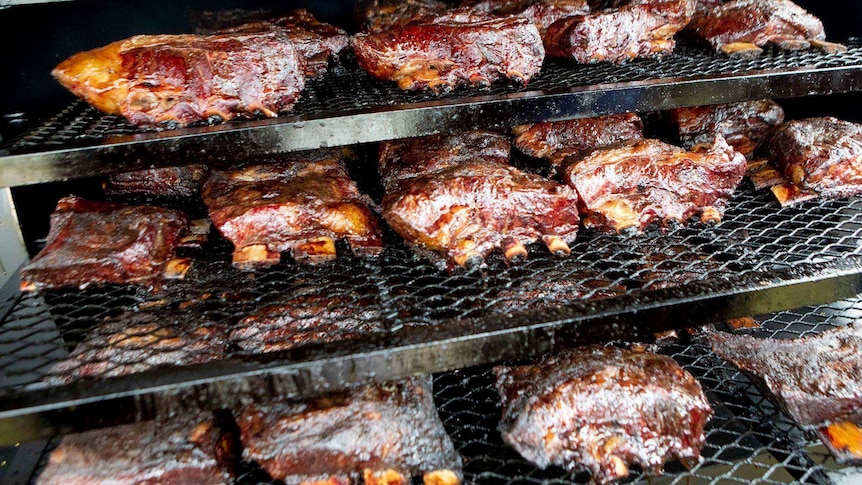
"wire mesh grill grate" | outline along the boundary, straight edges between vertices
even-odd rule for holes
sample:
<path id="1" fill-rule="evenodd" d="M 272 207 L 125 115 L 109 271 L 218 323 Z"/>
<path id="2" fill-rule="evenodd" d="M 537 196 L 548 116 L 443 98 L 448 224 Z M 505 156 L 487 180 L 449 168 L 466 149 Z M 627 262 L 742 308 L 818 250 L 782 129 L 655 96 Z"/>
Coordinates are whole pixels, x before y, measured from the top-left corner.
<path id="1" fill-rule="evenodd" d="M 592 65 L 578 65 L 556 60 L 548 60 L 542 72 L 524 89 L 497 83 L 488 89 L 460 89 L 444 95 L 401 91 L 391 83 L 376 81 L 358 67 L 354 59 L 348 56 L 326 75 L 309 81 L 304 95 L 291 114 L 309 117 L 324 117 L 332 113 L 347 115 L 377 108 L 416 105 L 431 101 L 461 102 L 477 96 L 494 96 L 530 92 L 548 92 L 613 83 L 679 78 L 690 79 L 702 76 L 745 74 L 761 71 L 791 70 L 800 68 L 819 69 L 862 65 L 862 46 L 852 46 L 844 53 L 827 54 L 817 51 L 795 51 L 767 50 L 763 55 L 748 59 L 735 59 L 717 55 L 701 47 L 681 45 L 673 55 L 661 60 L 639 60 L 620 66 L 604 64 Z M 92 144 L 109 137 L 135 134 L 141 131 L 118 116 L 102 114 L 82 101 L 76 101 L 4 147 L 14 153 L 39 151 Z M 230 126 L 243 127 L 243 121 L 234 121 Z"/>
<path id="2" fill-rule="evenodd" d="M 670 356 L 698 379 L 713 407 L 715 414 L 705 429 L 706 440 L 702 462 L 687 470 L 678 462 L 668 463 L 661 477 L 646 477 L 635 469 L 625 483 L 676 484 L 702 483 L 717 484 L 743 483 L 778 484 L 793 482 L 822 484 L 849 483 L 846 478 L 862 474 L 862 468 L 841 466 L 835 462 L 813 432 L 803 430 L 790 420 L 747 378 L 701 343 L 680 341 L 658 348 L 658 352 Z M 485 484 L 564 484 L 591 483 L 586 472 L 570 472 L 557 467 L 540 470 L 522 458 L 502 441 L 498 429 L 501 410 L 491 367 L 478 367 L 439 374 L 434 377 L 435 400 L 441 419 L 463 460 L 466 483 Z M 739 330 L 764 338 L 794 338 L 846 325 L 862 316 L 862 299 L 856 298 L 814 307 L 808 307 L 757 317 L 758 327 Z M 237 465 L 236 484 L 270 483 L 266 473 L 253 463 L 239 461 Z M 57 437 L 42 458 L 36 474 L 45 466 L 48 452 L 60 442 Z"/>

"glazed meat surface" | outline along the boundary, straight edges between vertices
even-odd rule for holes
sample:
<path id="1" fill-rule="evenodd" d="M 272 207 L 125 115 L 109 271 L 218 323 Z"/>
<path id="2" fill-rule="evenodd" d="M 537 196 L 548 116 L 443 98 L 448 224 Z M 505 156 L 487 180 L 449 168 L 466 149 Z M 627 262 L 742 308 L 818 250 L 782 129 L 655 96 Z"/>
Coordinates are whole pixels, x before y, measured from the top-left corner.
<path id="1" fill-rule="evenodd" d="M 786 413 L 802 426 L 817 427 L 838 421 L 858 418 L 862 409 L 862 387 L 859 380 L 862 370 L 862 324 L 856 322 L 848 326 L 823 332 L 816 335 L 792 339 L 765 339 L 721 333 L 712 333 L 709 337 L 713 350 L 724 359 L 729 361 L 751 376 L 768 390 Z"/>
<path id="2" fill-rule="evenodd" d="M 435 0 L 360 0 L 356 6 L 356 16 L 362 31 L 374 34 L 400 28 L 405 26 L 417 17 L 445 13 L 450 7 L 447 3 Z"/>
<path id="3" fill-rule="evenodd" d="M 425 483 L 452 485 L 460 482 L 460 459 L 444 429 L 434 406 L 430 376 L 383 384 L 369 385 L 303 402 L 280 402 L 249 405 L 242 410 L 237 419 L 241 432 L 245 458 L 258 462 L 273 478 L 289 485 L 303 483 L 356 483 L 357 477 L 364 476 L 365 484 L 409 484 L 411 476 L 424 475 Z"/>
<path id="4" fill-rule="evenodd" d="M 677 129 L 680 140 L 685 147 L 692 147 L 698 144 L 709 143 L 719 134 L 738 152 L 749 158 L 753 155 L 754 151 L 776 126 L 780 125 L 784 119 L 784 110 L 771 99 L 719 105 L 679 108 L 671 111 L 671 119 Z"/>
<path id="5" fill-rule="evenodd" d="M 180 126 L 217 117 L 223 120 L 260 114 L 272 117 L 293 107 L 305 85 L 305 61 L 287 35 L 279 30 L 246 34 L 226 34 L 210 36 L 192 35 L 141 35 L 73 55 L 57 66 L 52 73 L 63 86 L 98 109 L 109 114 L 121 115 L 136 125 L 149 127 Z"/>
<path id="6" fill-rule="evenodd" d="M 600 62 L 621 63 L 636 58 L 655 58 L 671 53 L 675 46 L 674 35 L 686 26 L 694 13 L 695 0 L 640 0 L 615 9 L 599 10 L 588 15 L 565 18 L 548 27 L 544 40 L 548 56 L 574 60 L 580 63 L 593 63 Z"/>
<path id="7" fill-rule="evenodd" d="M 676 459 L 698 462 L 704 441 L 703 427 L 713 412 L 698 382 L 670 358 L 646 352 L 639 352 L 611 347 L 589 346 L 565 352 L 533 365 L 495 368 L 503 412 L 500 428 L 504 441 L 514 448 L 525 458 L 541 468 L 556 465 L 567 469 L 584 468 L 590 471 L 595 481 L 602 483 L 627 476 L 629 464 L 638 464 L 651 474 L 658 474 L 666 461 Z"/>
<path id="8" fill-rule="evenodd" d="M 287 157 L 273 164 L 254 165 L 238 170 L 213 172 L 205 183 L 202 194 L 213 223 L 225 237 L 235 245 L 233 261 L 235 267 L 246 269 L 278 263 L 281 252 L 290 251 L 296 261 L 306 263 L 316 263 L 330 260 L 336 257 L 334 239 L 345 239 L 355 254 L 362 256 L 376 256 L 382 249 L 382 241 L 377 216 L 369 209 L 370 200 L 359 191 L 341 163 L 339 152 L 325 151 L 307 154 L 305 159 L 298 157 Z"/>
<path id="9" fill-rule="evenodd" d="M 694 215 L 700 214 L 702 222 L 719 223 L 728 200 L 745 175 L 746 161 L 742 155 L 735 152 L 719 134 L 711 146 L 700 145 L 695 151 L 688 152 L 681 148 L 651 139 L 631 141 L 603 149 L 597 150 L 565 169 L 564 180 L 577 191 L 581 201 L 585 226 L 605 231 L 642 231 L 653 222 L 670 223 L 684 223 Z"/>
<path id="10" fill-rule="evenodd" d="M 122 204 L 93 202 L 71 196 L 60 200 L 51 218 L 51 225 L 45 246 L 21 272 L 22 288 L 31 289 L 83 286 L 100 283 L 133 284 L 148 286 L 158 286 L 167 265 L 174 256 L 178 244 L 188 227 L 188 219 L 182 212 L 148 206 L 127 206 Z"/>
<path id="11" fill-rule="evenodd" d="M 231 454 L 232 446 L 228 436 L 220 430 L 211 414 L 202 412 L 196 415 L 177 415 L 168 420 L 149 421 L 94 430 L 65 436 L 60 444 L 50 455 L 46 467 L 36 481 L 37 485 L 105 485 L 192 484 L 232 484 L 233 458 Z"/>
<path id="12" fill-rule="evenodd" d="M 305 73 L 306 77 L 312 77 L 325 73 L 330 59 L 335 58 L 349 45 L 349 37 L 344 30 L 332 25 L 319 21 L 307 9 L 295 9 L 285 16 L 263 21 L 252 22 L 224 30 L 223 33 L 251 33 L 271 31 L 280 31 L 285 33 L 305 60 Z"/>
<path id="13" fill-rule="evenodd" d="M 597 299 L 615 296 L 625 292 L 625 287 L 615 284 L 610 280 L 591 270 L 583 270 L 572 272 L 563 271 L 556 268 L 548 271 L 543 271 L 533 279 L 523 281 L 519 286 L 505 287 L 494 294 L 492 308 L 496 310 L 513 311 L 519 311 L 563 305 L 574 301 L 586 299 Z"/>
<path id="14" fill-rule="evenodd" d="M 643 124 L 639 116 L 633 113 L 615 115 L 517 126 L 513 130 L 515 137 L 514 144 L 520 151 L 529 156 L 548 160 L 553 166 L 558 167 L 569 157 L 582 155 L 588 151 L 632 139 L 641 139 L 643 135 Z"/>
<path id="15" fill-rule="evenodd" d="M 767 143 L 770 159 L 793 185 L 801 189 L 814 192 L 823 197 L 846 197 L 862 193 L 862 125 L 828 117 L 790 121 L 780 126 Z"/>
<path id="16" fill-rule="evenodd" d="M 298 295 L 282 303 L 267 305 L 239 322 L 230 333 L 230 340 L 246 351 L 257 353 L 286 350 L 307 344 L 335 342 L 365 337 L 384 331 L 381 315 L 375 310 L 368 298 L 352 298 L 340 293 L 338 297 L 329 297 L 321 295 Z"/>
<path id="17" fill-rule="evenodd" d="M 825 40 L 824 28 L 820 20 L 789 0 L 733 0 L 710 8 L 709 4 L 703 4 L 690 23 L 689 29 L 717 50 L 730 54 L 760 53 L 760 47 L 771 44 L 787 49 L 804 49 L 809 47 L 811 40 Z"/>
<path id="18" fill-rule="evenodd" d="M 142 195 L 160 198 L 191 198 L 197 196 L 200 192 L 202 180 L 206 177 L 209 171 L 209 166 L 199 164 L 177 167 L 168 167 L 116 174 L 111 175 L 105 185 L 105 194 L 122 196 L 131 195 Z"/>
<path id="19" fill-rule="evenodd" d="M 68 358 L 51 369 L 48 381 L 55 384 L 67 383 L 86 377 L 111 377 L 143 372 L 157 366 L 168 365 L 182 366 L 203 363 L 223 358 L 227 350 L 226 334 L 218 324 L 184 312 L 173 312 L 157 309 L 152 311 L 133 312 L 110 319 L 98 325 L 90 331 L 84 341 L 77 346 Z"/>
<path id="20" fill-rule="evenodd" d="M 354 51 L 360 66 L 377 79 L 397 82 L 400 88 L 406 90 L 449 90 L 459 86 L 486 86 L 493 82 L 508 79 L 524 85 L 540 71 L 545 55 L 538 29 L 528 20 L 515 16 L 497 18 L 477 11 L 461 9 L 443 15 L 423 17 L 402 28 L 377 34 L 359 34 L 354 37 Z"/>
<path id="21" fill-rule="evenodd" d="M 383 155 L 397 153 L 407 154 L 396 161 L 381 159 L 382 178 L 388 184 L 383 203 L 383 215 L 392 228 L 417 248 L 441 254 L 461 267 L 480 263 L 485 255 L 498 248 L 502 250 L 509 261 L 527 256 L 525 245 L 541 238 L 555 254 L 569 254 L 568 242 L 575 240 L 579 224 L 576 194 L 569 188 L 536 175 L 526 173 L 504 163 L 508 158 L 497 157 L 502 144 L 500 135 L 482 132 L 455 136 L 456 140 L 474 140 L 478 137 L 487 137 L 487 142 L 474 145 L 463 144 L 455 153 L 446 147 L 458 146 L 458 141 L 441 137 L 432 137 L 393 142 L 407 146 L 382 148 Z M 398 167 L 412 166 L 423 168 L 410 178 Z"/>
<path id="22" fill-rule="evenodd" d="M 465 0 L 461 5 L 497 15 L 516 15 L 527 19 L 534 23 L 543 35 L 549 26 L 561 19 L 577 15 L 589 14 L 590 8 L 586 0 Z"/>

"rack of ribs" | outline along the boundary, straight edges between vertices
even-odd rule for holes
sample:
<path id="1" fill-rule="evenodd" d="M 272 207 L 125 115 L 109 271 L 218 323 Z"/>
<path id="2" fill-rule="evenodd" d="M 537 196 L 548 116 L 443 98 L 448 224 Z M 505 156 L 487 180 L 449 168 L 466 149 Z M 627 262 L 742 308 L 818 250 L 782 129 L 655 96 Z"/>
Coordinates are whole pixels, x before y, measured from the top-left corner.
<path id="1" fill-rule="evenodd" d="M 169 418 L 124 425 L 66 435 L 49 456 L 46 466 L 36 481 L 37 485 L 100 484 L 144 484 L 157 483 L 166 485 L 177 484 L 233 484 L 233 447 L 230 436 L 219 427 L 210 412 L 187 413 Z"/>
<path id="2" fill-rule="evenodd" d="M 424 483 L 431 485 L 452 485 L 460 483 L 461 461 L 437 414 L 433 399 L 430 377 L 425 376 L 384 384 L 373 384 L 303 402 L 276 402 L 251 404 L 242 409 L 237 419 L 246 458 L 257 462 L 275 479 L 288 484 L 313 483 L 343 484 L 357 483 L 360 476 L 366 485 L 395 485 L 412 483 L 410 477 L 423 474 Z"/>
<path id="3" fill-rule="evenodd" d="M 810 336 L 792 339 L 759 339 L 755 337 L 714 332 L 708 336 L 713 352 L 742 370 L 768 391 L 789 416 L 804 427 L 818 427 L 838 421 L 858 418 L 862 413 L 862 387 L 859 380 L 862 370 L 862 323 L 856 323 Z"/>
<path id="4" fill-rule="evenodd" d="M 345 239 L 354 253 L 359 256 L 377 256 L 382 250 L 382 238 L 377 217 L 369 207 L 372 201 L 359 192 L 355 183 L 349 177 L 343 165 L 340 151 L 325 150 L 285 157 L 273 163 L 252 166 L 230 171 L 213 171 L 204 184 L 202 195 L 213 223 L 224 236 L 234 244 L 233 265 L 239 269 L 248 270 L 279 263 L 281 252 L 289 251 L 297 262 L 313 264 L 336 258 L 335 239 Z"/>
<path id="5" fill-rule="evenodd" d="M 223 328 L 212 321 L 203 320 L 198 316 L 180 311 L 168 311 L 157 309 L 129 313 L 109 319 L 93 328 L 67 359 L 54 366 L 50 371 L 47 381 L 53 384 L 65 384 L 84 378 L 111 377 L 143 372 L 158 366 L 183 366 L 203 363 L 223 358 L 227 351 L 227 342 Z"/>
<path id="6" fill-rule="evenodd" d="M 636 0 L 619 8 L 601 10 L 582 16 L 568 17 L 556 22 L 548 28 L 544 38 L 547 56 L 574 60 L 581 63 L 609 62 L 619 64 L 635 58 L 655 58 L 671 53 L 675 47 L 674 35 L 686 26 L 694 13 L 695 0 Z"/>
<path id="7" fill-rule="evenodd" d="M 466 0 L 460 5 L 497 15 L 516 15 L 528 19 L 536 25 L 543 36 L 549 26 L 561 19 L 577 15 L 585 15 L 589 13 L 590 8 L 586 0 Z"/>
<path id="8" fill-rule="evenodd" d="M 563 305 L 577 300 L 606 298 L 619 295 L 625 292 L 625 287 L 603 277 L 599 273 L 589 270 L 581 270 L 573 272 L 567 272 L 557 268 L 547 271 L 543 271 L 534 278 L 524 281 L 519 286 L 504 288 L 494 294 L 491 308 L 495 310 L 510 311 L 521 311 Z"/>
<path id="9" fill-rule="evenodd" d="M 445 13 L 450 7 L 447 3 L 436 0 L 360 0 L 356 5 L 355 12 L 358 24 L 363 32 L 375 34 L 403 27 L 418 17 Z"/>
<path id="10" fill-rule="evenodd" d="M 825 42 L 825 32 L 821 21 L 790 0 L 733 0 L 725 3 L 705 4 L 700 6 L 688 27 L 691 32 L 708 43 L 716 50 L 731 55 L 741 56 L 756 55 L 762 52 L 761 48 L 767 45 L 775 45 L 783 49 L 808 49 L 811 45 L 830 51 L 839 51 L 847 48 L 838 44 Z"/>
<path id="11" fill-rule="evenodd" d="M 711 146 L 701 145 L 690 151 L 652 139 L 634 140 L 592 152 L 576 163 L 565 168 L 563 176 L 566 182 L 577 191 L 580 198 L 585 227 L 594 227 L 603 231 L 640 232 L 657 220 L 663 225 L 684 223 L 698 213 L 703 223 L 719 223 L 728 200 L 745 175 L 746 159 L 732 149 L 719 134 Z"/>
<path id="12" fill-rule="evenodd" d="M 71 196 L 60 199 L 51 218 L 51 224 L 45 247 L 21 270 L 22 290 L 27 291 L 46 288 L 72 287 L 103 283 L 128 284 L 158 287 L 162 279 L 181 276 L 188 267 L 188 261 L 175 258 L 176 248 L 188 229 L 189 220 L 182 212 L 149 206 L 129 206 L 121 204 L 89 201 Z"/>
<path id="13" fill-rule="evenodd" d="M 209 173 L 209 167 L 201 164 L 195 164 L 186 166 L 157 168 L 117 174 L 112 174 L 104 185 L 105 193 L 112 196 L 133 196 L 138 195 L 158 198 L 175 199 L 192 198 L 199 195 L 202 181 Z"/>
<path id="14" fill-rule="evenodd" d="M 859 167 L 862 162 L 862 125 L 829 117 L 821 117 L 790 121 L 778 127 L 766 143 L 770 158 L 789 183 L 773 187 L 773 191 L 784 206 L 802 199 L 806 200 L 814 196 L 837 198 L 847 197 L 862 193 L 862 172 Z"/>
<path id="15" fill-rule="evenodd" d="M 175 127 L 206 120 L 227 120 L 260 114 L 271 117 L 292 108 L 305 86 L 305 60 L 285 33 L 280 31 L 212 35 L 139 35 L 95 49 L 75 54 L 58 65 L 51 73 L 63 86 L 96 108 L 108 114 L 122 115 L 135 125 L 150 127 Z"/>
<path id="16" fill-rule="evenodd" d="M 520 17 L 495 17 L 483 12 L 466 9 L 460 9 L 436 16 L 420 17 L 402 28 L 375 34 L 357 34 L 353 40 L 354 51 L 360 66 L 376 79 L 394 81 L 403 90 L 449 90 L 465 85 L 485 87 L 496 81 L 508 79 L 525 86 L 541 69 L 545 54 L 537 27 L 528 20 Z"/>
<path id="17" fill-rule="evenodd" d="M 433 257 L 442 254 L 450 262 L 465 267 L 480 264 L 486 255 L 499 247 L 509 262 L 527 257 L 526 245 L 541 239 L 555 255 L 569 255 L 568 243 L 575 239 L 579 225 L 576 194 L 570 188 L 536 175 L 523 172 L 508 164 L 510 145 L 503 135 L 482 131 L 450 136 L 436 136 L 384 143 L 381 149 L 380 171 L 387 192 L 383 200 L 383 215 L 392 228 L 409 243 Z"/>
<path id="18" fill-rule="evenodd" d="M 513 130 L 515 135 L 514 146 L 530 157 L 546 159 L 555 167 L 560 167 L 568 157 L 579 156 L 593 149 L 606 147 L 623 141 L 643 138 L 643 124 L 639 116 L 633 113 L 606 116 L 517 126 Z"/>
<path id="19" fill-rule="evenodd" d="M 365 337 L 383 332 L 382 317 L 373 306 L 371 299 L 339 292 L 338 297 L 316 294 L 295 296 L 281 303 L 267 305 L 241 320 L 231 331 L 228 339 L 244 350 L 253 353 L 261 353 L 286 350 L 309 344 L 337 342 Z"/>
<path id="20" fill-rule="evenodd" d="M 773 129 L 784 121 L 784 110 L 772 100 L 760 100 L 728 104 L 680 108 L 670 111 L 671 122 L 675 125 L 681 142 L 687 147 L 692 147 L 698 144 L 709 143 L 719 134 L 737 151 L 747 158 L 751 158 L 756 148 L 771 133 Z"/>
<path id="21" fill-rule="evenodd" d="M 604 483 L 627 476 L 630 464 L 637 464 L 650 474 L 658 474 L 666 461 L 674 458 L 697 463 L 704 440 L 703 427 L 713 412 L 698 382 L 669 357 L 613 347 L 589 346 L 561 353 L 536 364 L 511 367 L 496 367 L 497 386 L 502 402 L 502 418 L 500 429 L 504 441 L 514 448 L 525 458 L 541 468 L 556 465 L 571 470 L 581 467 L 590 471 L 594 481 Z"/>
<path id="22" fill-rule="evenodd" d="M 285 16 L 277 18 L 247 23 L 236 27 L 225 29 L 219 33 L 253 33 L 271 31 L 280 31 L 286 34 L 305 61 L 305 75 L 310 78 L 317 76 L 326 72 L 330 59 L 337 58 L 350 43 L 348 34 L 344 30 L 332 25 L 320 21 L 316 18 L 306 9 L 295 9 Z"/>

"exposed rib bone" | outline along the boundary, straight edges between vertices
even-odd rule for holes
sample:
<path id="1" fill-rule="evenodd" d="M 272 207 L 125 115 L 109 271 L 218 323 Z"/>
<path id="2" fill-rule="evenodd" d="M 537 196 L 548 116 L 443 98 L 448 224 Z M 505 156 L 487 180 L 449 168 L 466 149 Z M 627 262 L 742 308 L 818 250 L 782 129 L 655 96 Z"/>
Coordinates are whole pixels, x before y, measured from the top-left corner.
<path id="1" fill-rule="evenodd" d="M 543 236 L 543 241 L 549 249 L 551 253 L 557 256 L 568 256 L 571 252 L 571 251 L 567 243 L 561 238 L 557 236 Z"/>

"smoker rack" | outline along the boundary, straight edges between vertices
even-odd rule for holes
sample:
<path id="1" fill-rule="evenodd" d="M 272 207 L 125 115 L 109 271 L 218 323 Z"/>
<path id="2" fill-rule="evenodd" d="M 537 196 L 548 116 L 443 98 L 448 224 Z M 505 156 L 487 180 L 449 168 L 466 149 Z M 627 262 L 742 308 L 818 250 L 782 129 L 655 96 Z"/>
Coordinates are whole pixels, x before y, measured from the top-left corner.
<path id="1" fill-rule="evenodd" d="M 705 428 L 706 443 L 703 449 L 703 461 L 688 470 L 678 462 L 668 463 L 661 477 L 647 477 L 634 468 L 626 483 L 675 484 L 704 483 L 738 483 L 779 484 L 795 482 L 823 485 L 851 483 L 849 477 L 862 474 L 862 468 L 838 465 L 813 432 L 804 430 L 782 413 L 767 396 L 744 375 L 712 352 L 707 345 L 685 337 L 681 340 L 652 350 L 670 356 L 697 378 L 713 407 L 714 415 Z M 435 402 L 442 421 L 463 460 L 466 484 L 564 484 L 590 483 L 588 474 L 568 472 L 556 466 L 542 471 L 526 461 L 501 440 L 498 427 L 501 412 L 491 367 L 481 366 L 434 375 Z M 796 338 L 847 325 L 862 316 L 862 299 L 854 298 L 824 305 L 801 308 L 757 317 L 758 328 L 737 330 L 764 338 Z M 268 475 L 255 464 L 239 460 L 237 467 L 237 485 L 271 483 Z M 31 482 L 45 466 L 48 454 L 60 441 L 59 437 L 51 441 L 42 453 Z M 720 330 L 730 330 L 721 324 Z"/>
<path id="2" fill-rule="evenodd" d="M 186 280 L 169 284 L 162 293 L 151 293 L 118 286 L 17 295 L 0 326 L 0 428 L 2 437 L 25 439 L 145 418 L 180 405 L 205 403 L 212 408 L 232 407 L 243 392 L 299 397 L 371 380 L 387 380 L 420 373 L 433 373 L 508 359 L 526 358 L 584 342 L 643 336 L 658 331 L 855 296 L 862 288 L 862 198 L 814 201 L 794 208 L 780 208 L 768 191 L 756 192 L 745 184 L 731 200 L 724 222 L 717 227 L 691 226 L 629 238 L 583 230 L 569 258 L 557 259 L 535 244 L 526 263 L 507 267 L 500 254 L 490 256 L 487 269 L 447 274 L 426 260 L 417 259 L 399 237 L 387 231 L 384 253 L 377 261 L 344 256 L 322 266 L 283 265 L 247 274 L 229 268 L 230 246 L 222 241 L 200 256 Z M 150 340 L 140 348 L 151 351 L 160 340 L 156 333 L 176 321 L 192 322 L 181 334 L 188 337 L 201 323 L 229 330 L 241 326 L 240 320 L 269 304 L 288 303 L 305 296 L 332 298 L 343 308 L 364 310 L 354 317 L 379 326 L 379 331 L 349 342 L 315 345 L 269 354 L 245 351 L 234 341 L 223 359 L 187 367 L 161 367 L 126 376 L 78 381 L 62 385 L 46 384 L 53 368 L 105 319 L 156 312 L 158 325 L 141 336 Z M 569 282 L 576 294 L 534 294 L 534 288 L 561 281 Z M 369 156 L 366 169 L 375 163 Z"/>
<path id="3" fill-rule="evenodd" d="M 224 160 L 283 152 L 378 141 L 477 128 L 508 128 L 517 124 L 635 111 L 642 112 L 685 106 L 739 101 L 748 99 L 792 97 L 862 90 L 862 46 L 853 45 L 844 53 L 827 54 L 816 51 L 793 52 L 770 50 L 753 59 L 730 59 L 697 46 L 681 45 L 673 55 L 661 60 L 639 60 L 623 65 L 581 65 L 549 59 L 541 73 L 525 89 L 497 84 L 488 89 L 460 89 L 446 95 L 403 92 L 391 83 L 375 81 L 349 57 L 322 78 L 310 80 L 303 97 L 291 113 L 275 119 L 244 121 L 158 132 L 144 132 L 116 116 L 104 115 L 77 100 L 0 149 L 0 186 L 13 186 L 79 178 L 151 167 Z"/>

